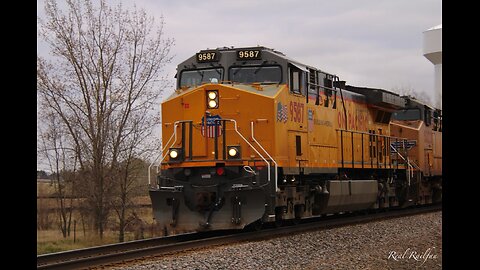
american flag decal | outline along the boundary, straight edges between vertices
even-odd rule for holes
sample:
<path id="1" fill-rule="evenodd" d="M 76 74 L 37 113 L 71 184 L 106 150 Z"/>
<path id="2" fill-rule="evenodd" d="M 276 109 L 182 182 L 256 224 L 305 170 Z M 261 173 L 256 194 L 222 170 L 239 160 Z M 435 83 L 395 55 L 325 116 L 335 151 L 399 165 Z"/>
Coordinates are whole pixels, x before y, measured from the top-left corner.
<path id="1" fill-rule="evenodd" d="M 202 136 L 209 138 L 211 138 L 215 137 L 215 128 L 217 131 L 217 137 L 222 135 L 222 122 L 220 121 L 214 122 L 217 120 L 221 120 L 222 118 L 218 115 L 214 115 L 216 116 L 207 116 L 206 126 L 205 128 L 205 124 L 204 117 L 202 117 L 202 122 L 201 120 L 202 125 L 201 130 Z"/>
<path id="2" fill-rule="evenodd" d="M 281 122 L 286 123 L 288 119 L 287 110 L 287 106 L 282 104 L 280 101 L 277 106 L 277 122 Z"/>
<path id="3" fill-rule="evenodd" d="M 314 127 L 314 111 L 309 109 L 308 110 L 308 131 L 313 131 Z"/>

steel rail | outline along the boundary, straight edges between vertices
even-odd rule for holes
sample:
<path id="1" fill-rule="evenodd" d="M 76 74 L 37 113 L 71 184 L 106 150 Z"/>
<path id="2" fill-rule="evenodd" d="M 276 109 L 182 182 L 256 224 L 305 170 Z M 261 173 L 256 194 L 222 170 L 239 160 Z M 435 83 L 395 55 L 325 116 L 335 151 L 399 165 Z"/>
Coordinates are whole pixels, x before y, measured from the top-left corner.
<path id="1" fill-rule="evenodd" d="M 98 247 L 62 252 L 37 256 L 37 269 L 83 269 L 96 266 L 119 263 L 131 260 L 142 258 L 162 255 L 191 249 L 200 248 L 237 242 L 272 238 L 295 233 L 302 233 L 308 231 L 327 229 L 343 226 L 419 214 L 442 210 L 441 204 L 435 204 L 399 209 L 391 209 L 388 211 L 362 215 L 355 213 L 339 215 L 332 215 L 321 218 L 312 218 L 307 220 L 303 223 L 293 226 L 266 229 L 258 231 L 223 231 L 207 232 L 206 234 L 198 233 L 185 234 L 151 239 L 133 241 L 124 243 L 107 245 Z"/>
<path id="2" fill-rule="evenodd" d="M 38 255 L 37 258 L 37 269 L 56 269 L 49 267 L 60 262 L 66 262 L 69 260 L 80 260 L 84 258 L 92 258 L 90 257 L 114 253 L 121 253 L 129 250 L 140 249 L 151 246 L 165 245 L 185 241 L 189 241 L 193 239 L 201 239 L 207 237 L 211 237 L 222 233 L 213 231 L 212 232 L 194 233 L 188 233 L 169 236 L 152 238 L 105 245 L 60 252 Z"/>

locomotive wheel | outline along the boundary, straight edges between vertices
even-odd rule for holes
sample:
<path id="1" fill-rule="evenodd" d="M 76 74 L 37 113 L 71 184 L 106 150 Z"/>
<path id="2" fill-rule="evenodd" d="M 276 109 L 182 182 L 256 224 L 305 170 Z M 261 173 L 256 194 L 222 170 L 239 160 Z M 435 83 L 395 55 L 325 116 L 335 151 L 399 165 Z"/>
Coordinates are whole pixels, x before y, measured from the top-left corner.
<path id="1" fill-rule="evenodd" d="M 301 219 L 296 217 L 293 219 L 292 220 L 293 225 L 298 225 L 300 223 Z"/>
<path id="2" fill-rule="evenodd" d="M 275 213 L 275 217 L 274 226 L 277 228 L 282 227 L 284 223 L 283 217 L 284 209 L 283 207 L 277 207 Z"/>
<path id="3" fill-rule="evenodd" d="M 260 219 L 258 220 L 253 223 L 252 224 L 252 229 L 255 231 L 260 231 L 263 227 L 263 221 Z"/>
<path id="4" fill-rule="evenodd" d="M 433 188 L 432 195 L 432 203 L 437 203 L 442 201 L 442 190 L 437 188 L 435 188 L 434 190 Z"/>
<path id="5" fill-rule="evenodd" d="M 385 197 L 381 197 L 379 200 L 379 209 L 384 209 L 386 205 L 384 204 L 386 204 L 385 201 Z"/>
<path id="6" fill-rule="evenodd" d="M 292 222 L 294 225 L 298 225 L 299 224 L 304 213 L 305 206 L 303 205 L 295 205 L 294 210 L 295 208 L 295 217 L 292 221 Z"/>
<path id="7" fill-rule="evenodd" d="M 277 219 L 276 217 L 274 224 L 276 228 L 278 228 L 283 226 L 283 220 L 281 219 Z"/>

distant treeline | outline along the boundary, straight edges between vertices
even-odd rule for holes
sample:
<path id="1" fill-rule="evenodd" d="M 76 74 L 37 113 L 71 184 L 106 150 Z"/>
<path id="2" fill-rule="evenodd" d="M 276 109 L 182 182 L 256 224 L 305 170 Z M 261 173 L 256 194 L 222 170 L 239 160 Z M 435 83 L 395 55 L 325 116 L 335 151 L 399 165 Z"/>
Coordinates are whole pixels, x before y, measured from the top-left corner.
<path id="1" fill-rule="evenodd" d="M 49 174 L 45 171 L 43 170 L 37 170 L 37 179 L 55 179 L 56 175 L 55 173 Z"/>

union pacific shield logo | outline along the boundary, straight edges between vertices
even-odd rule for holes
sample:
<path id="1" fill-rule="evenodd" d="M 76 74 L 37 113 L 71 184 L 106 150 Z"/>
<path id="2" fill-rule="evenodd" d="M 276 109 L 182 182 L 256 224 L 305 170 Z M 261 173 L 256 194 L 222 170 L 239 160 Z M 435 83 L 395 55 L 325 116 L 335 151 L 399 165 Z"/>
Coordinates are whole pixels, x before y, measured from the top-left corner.
<path id="1" fill-rule="evenodd" d="M 202 122 L 201 120 L 202 125 L 201 130 L 202 136 L 209 138 L 211 138 L 215 137 L 215 129 L 216 131 L 217 137 L 222 135 L 222 122 L 216 120 L 220 120 L 222 119 L 219 115 L 215 115 L 213 116 L 207 116 L 206 126 L 205 124 L 204 117 L 202 117 Z"/>

